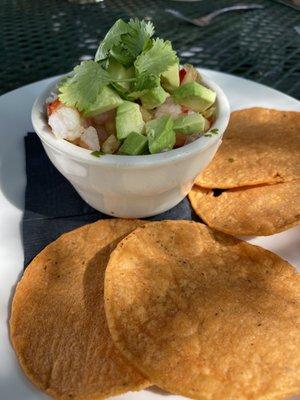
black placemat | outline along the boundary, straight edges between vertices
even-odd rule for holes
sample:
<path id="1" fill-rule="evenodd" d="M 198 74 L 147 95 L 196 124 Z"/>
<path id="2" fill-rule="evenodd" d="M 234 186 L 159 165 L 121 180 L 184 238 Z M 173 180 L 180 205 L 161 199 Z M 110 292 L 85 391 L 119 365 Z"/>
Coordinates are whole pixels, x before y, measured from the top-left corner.
<path id="1" fill-rule="evenodd" d="M 71 230 L 88 223 L 95 222 L 96 220 L 110 217 L 95 210 L 82 200 L 72 186 L 58 171 L 52 164 L 48 158 L 43 148 L 39 139 L 35 133 L 28 133 L 25 139 L 26 165 L 26 170 L 27 182 L 25 194 L 25 209 L 23 218 L 22 229 L 24 253 L 24 265 L 26 266 L 38 252 L 42 250 L 44 247 L 63 233 Z M 174 219 L 198 219 L 194 214 L 190 206 L 189 202 L 186 197 L 182 202 L 172 209 L 162 214 L 148 219 L 151 220 Z"/>

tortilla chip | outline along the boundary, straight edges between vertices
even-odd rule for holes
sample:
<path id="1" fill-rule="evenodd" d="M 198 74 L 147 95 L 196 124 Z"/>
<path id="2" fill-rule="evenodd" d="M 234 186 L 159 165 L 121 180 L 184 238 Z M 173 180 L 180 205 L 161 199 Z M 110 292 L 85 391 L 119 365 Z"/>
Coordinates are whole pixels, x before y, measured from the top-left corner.
<path id="1" fill-rule="evenodd" d="M 165 390 L 195 399 L 207 400 L 217 399 L 254 400 L 278 399 L 300 391 L 300 326 L 300 277 L 293 267 L 273 253 L 213 230 L 200 223 L 184 221 L 165 221 L 150 224 L 133 232 L 120 243 L 112 254 L 106 270 L 105 283 L 105 307 L 109 328 L 116 345 L 128 360 L 155 384 Z"/>
<path id="2" fill-rule="evenodd" d="M 236 189 L 224 191 L 205 189 L 195 185 L 189 194 L 189 198 L 192 206 L 197 215 L 207 224 L 211 227 L 223 232 L 233 235 L 241 236 L 248 235 L 271 235 L 283 231 L 300 224 L 300 181 L 293 181 L 279 184 Z"/>
<path id="3" fill-rule="evenodd" d="M 229 125 L 224 135 L 222 143 L 213 160 L 203 172 L 196 178 L 195 183 L 201 187 L 210 188 L 228 188 L 290 181 L 300 178 L 300 112 L 291 112 L 260 108 L 252 108 L 232 112 Z"/>
<path id="4" fill-rule="evenodd" d="M 131 390 L 137 390 L 147 386 L 147 380 L 124 360 L 115 349 L 108 330 L 104 311 L 103 290 L 105 269 L 111 251 L 121 239 L 138 226 L 142 225 L 142 221 L 114 220 L 104 220 L 80 228 L 63 235 L 44 249 L 29 265 L 17 287 L 13 301 L 10 325 L 12 342 L 21 366 L 30 380 L 47 393 L 58 399 L 98 399 L 122 393 Z"/>

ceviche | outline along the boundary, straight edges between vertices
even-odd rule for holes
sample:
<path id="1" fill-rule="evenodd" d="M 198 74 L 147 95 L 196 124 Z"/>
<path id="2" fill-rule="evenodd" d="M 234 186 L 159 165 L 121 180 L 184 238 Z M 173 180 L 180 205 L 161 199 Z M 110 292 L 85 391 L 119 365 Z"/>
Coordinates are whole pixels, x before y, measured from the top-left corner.
<path id="1" fill-rule="evenodd" d="M 125 22 L 120 19 L 110 29 L 100 44 L 94 59 L 82 62 L 67 76 L 62 79 L 56 90 L 46 102 L 48 123 L 54 135 L 59 139 L 66 140 L 78 146 L 90 150 L 92 155 L 99 156 L 104 154 L 143 155 L 165 152 L 191 143 L 202 135 L 209 136 L 218 133 L 216 129 L 210 130 L 215 117 L 216 93 L 204 85 L 198 71 L 191 65 L 181 66 L 177 55 L 169 41 L 154 37 L 153 23 L 135 19 Z"/>

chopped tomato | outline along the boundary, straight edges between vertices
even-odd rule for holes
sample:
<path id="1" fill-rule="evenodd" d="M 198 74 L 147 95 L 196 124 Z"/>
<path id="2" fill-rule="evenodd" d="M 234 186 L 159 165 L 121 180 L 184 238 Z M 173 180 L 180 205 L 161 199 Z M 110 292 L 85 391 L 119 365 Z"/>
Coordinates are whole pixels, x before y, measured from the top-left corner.
<path id="1" fill-rule="evenodd" d="M 187 72 L 183 67 L 179 72 L 180 84 L 181 84 Z"/>
<path id="2" fill-rule="evenodd" d="M 186 141 L 186 135 L 184 135 L 179 133 L 177 134 L 176 135 L 176 142 L 174 148 L 176 148 L 184 146 Z"/>
<path id="3" fill-rule="evenodd" d="M 212 116 L 206 119 L 209 121 L 210 125 L 213 123 L 214 117 Z"/>
<path id="4" fill-rule="evenodd" d="M 181 106 L 181 110 L 183 114 L 187 114 L 190 110 L 190 109 L 184 106 Z"/>
<path id="5" fill-rule="evenodd" d="M 84 122 L 86 126 L 87 127 L 91 126 L 95 127 L 93 123 L 93 119 L 91 118 L 86 117 L 84 120 Z"/>
<path id="6" fill-rule="evenodd" d="M 57 97 L 57 99 L 47 105 L 47 113 L 49 117 L 61 104 L 60 100 Z"/>

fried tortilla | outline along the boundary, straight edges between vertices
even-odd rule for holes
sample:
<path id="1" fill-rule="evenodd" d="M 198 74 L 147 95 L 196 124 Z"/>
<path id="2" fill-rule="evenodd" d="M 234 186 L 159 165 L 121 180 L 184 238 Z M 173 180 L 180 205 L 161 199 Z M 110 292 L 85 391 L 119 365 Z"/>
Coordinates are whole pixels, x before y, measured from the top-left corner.
<path id="1" fill-rule="evenodd" d="M 300 224 L 300 180 L 296 181 L 288 182 L 278 184 L 244 188 L 227 190 L 219 190 L 203 189 L 195 185 L 189 194 L 189 198 L 192 206 L 197 215 L 209 226 L 218 230 L 232 235 L 241 236 L 253 235 L 257 236 L 262 235 L 271 235 L 283 231 Z"/>
<path id="2" fill-rule="evenodd" d="M 204 171 L 200 173 L 194 183 L 205 188 L 218 188 L 222 189 L 271 183 L 284 182 L 300 179 L 300 112 L 291 112 L 260 108 L 251 108 L 232 112 L 229 125 L 224 135 L 223 140 L 213 160 Z"/>
<path id="3" fill-rule="evenodd" d="M 292 266 L 273 253 L 211 229 L 200 223 L 184 221 L 164 221 L 147 225 L 134 231 L 119 244 L 110 257 L 105 278 L 105 307 L 109 328 L 115 344 L 126 358 L 156 385 L 170 392 L 201 400 L 223 399 L 246 400 L 281 399 L 300 392 L 300 277 Z"/>
<path id="4" fill-rule="evenodd" d="M 17 287 L 13 300 L 10 324 L 12 342 L 22 368 L 29 379 L 37 386 L 56 399 L 100 399 L 123 393 L 130 390 L 138 390 L 147 386 L 148 382 L 136 369 L 128 365 L 115 349 L 109 333 L 105 317 L 103 295 L 104 274 L 110 253 L 121 239 L 137 227 L 142 225 L 142 221 L 114 220 L 100 221 L 65 234 L 49 245 L 30 263 Z"/>

